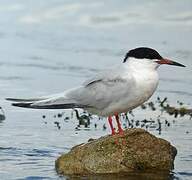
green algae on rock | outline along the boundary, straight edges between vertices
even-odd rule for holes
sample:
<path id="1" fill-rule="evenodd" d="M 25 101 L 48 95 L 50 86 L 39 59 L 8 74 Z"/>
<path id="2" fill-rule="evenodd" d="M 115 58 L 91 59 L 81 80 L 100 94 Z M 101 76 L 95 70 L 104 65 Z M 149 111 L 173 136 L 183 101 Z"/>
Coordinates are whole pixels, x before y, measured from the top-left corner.
<path id="1" fill-rule="evenodd" d="M 173 169 L 174 165 L 174 159 L 177 152 L 176 148 L 172 146 L 169 142 L 163 139 L 158 138 L 146 131 L 142 129 L 134 129 L 126 129 L 123 136 L 117 135 L 114 136 L 108 135 L 95 140 L 90 141 L 85 144 L 81 144 L 72 148 L 71 151 L 63 155 L 56 160 L 56 169 L 59 174 L 68 175 L 77 175 L 100 174 L 115 173 L 119 174 L 121 173 L 144 172 L 166 171 L 168 172 Z"/>

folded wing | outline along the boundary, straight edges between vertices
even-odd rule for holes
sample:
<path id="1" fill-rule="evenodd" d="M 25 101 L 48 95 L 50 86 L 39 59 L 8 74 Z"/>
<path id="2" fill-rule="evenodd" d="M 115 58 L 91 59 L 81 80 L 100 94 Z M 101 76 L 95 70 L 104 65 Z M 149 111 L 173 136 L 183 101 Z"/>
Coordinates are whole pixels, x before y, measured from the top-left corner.
<path id="1" fill-rule="evenodd" d="M 7 100 L 16 101 L 11 105 L 15 106 L 27 108 L 44 109 L 59 109 L 82 108 L 94 108 L 98 110 L 101 110 L 107 107 L 112 103 L 119 101 L 123 97 L 127 96 L 127 95 L 131 90 L 134 85 L 134 79 L 130 76 L 123 77 L 121 71 L 111 71 L 113 70 L 102 73 L 99 74 L 93 78 L 87 81 L 81 86 L 77 88 L 72 89 L 59 94 L 54 95 L 28 99 L 23 99 L 7 98 Z"/>

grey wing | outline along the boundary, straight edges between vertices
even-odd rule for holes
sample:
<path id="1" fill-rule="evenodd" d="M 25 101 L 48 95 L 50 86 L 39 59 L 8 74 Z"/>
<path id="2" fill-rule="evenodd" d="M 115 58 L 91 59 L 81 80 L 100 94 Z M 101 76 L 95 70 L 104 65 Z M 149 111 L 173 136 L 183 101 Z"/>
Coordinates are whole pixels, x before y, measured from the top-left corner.
<path id="1" fill-rule="evenodd" d="M 75 107 L 83 108 L 87 108 L 92 107 L 101 110 L 105 108 L 110 104 L 117 101 L 121 98 L 125 97 L 131 91 L 134 84 L 134 79 L 131 75 L 120 72 L 117 68 L 116 70 L 109 70 L 99 74 L 90 80 L 86 81 L 83 85 L 77 88 L 69 90 L 59 94 L 43 97 L 32 99 L 7 99 L 17 102 L 12 105 L 16 106 L 28 108 L 49 109 L 58 109 L 77 108 Z M 126 77 L 122 76 L 123 73 Z"/>
<path id="2" fill-rule="evenodd" d="M 116 79 L 120 79 L 121 75 L 122 72 L 118 70 L 123 68 L 121 67 L 123 66 L 119 66 L 119 67 L 112 68 L 110 69 L 106 69 L 106 70 L 99 73 L 93 77 L 89 79 L 83 83 L 83 86 L 88 86 L 97 82 L 105 81 L 110 80 L 112 81 Z"/>
<path id="3" fill-rule="evenodd" d="M 83 86 L 73 91 L 71 91 L 66 95 L 70 98 L 74 98 L 73 99 L 80 104 L 84 105 L 98 109 L 103 109 L 110 105 L 111 103 L 119 101 L 120 98 L 127 96 L 128 93 L 131 92 L 135 82 L 134 83 L 134 79 L 131 75 L 129 76 L 123 77 L 118 74 L 111 73 L 109 76 L 109 74 L 105 75 L 98 76 L 88 81 L 85 82 Z"/>

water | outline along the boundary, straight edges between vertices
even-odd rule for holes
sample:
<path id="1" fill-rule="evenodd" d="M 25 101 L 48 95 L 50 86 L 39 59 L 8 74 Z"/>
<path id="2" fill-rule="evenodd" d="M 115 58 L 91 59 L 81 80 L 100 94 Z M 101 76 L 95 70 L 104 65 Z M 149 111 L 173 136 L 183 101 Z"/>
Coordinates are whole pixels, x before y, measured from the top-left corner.
<path id="1" fill-rule="evenodd" d="M 96 138 L 108 134 L 109 130 L 103 132 L 102 127 L 105 120 L 101 121 L 93 120 L 90 131 L 83 130 L 78 132 L 74 130 L 78 122 L 74 118 L 68 122 L 59 119 L 61 126 L 60 131 L 54 124 L 54 115 L 59 111 L 28 110 L 11 107 L 9 103 L 4 100 L 5 97 L 23 97 L 45 95 L 62 91 L 80 84 L 88 77 L 105 67 L 120 63 L 128 49 L 139 46 L 148 46 L 159 50 L 163 56 L 171 58 L 186 65 L 186 68 L 177 68 L 165 66 L 160 68 L 160 83 L 157 92 L 152 98 L 167 96 L 171 104 L 176 104 L 176 100 L 184 101 L 191 108 L 192 89 L 191 62 L 192 55 L 191 44 L 192 38 L 191 34 L 192 22 L 192 2 L 188 0 L 162 1 L 158 0 L 154 1 L 150 0 L 137 1 L 129 0 L 110 1 L 104 0 L 93 1 L 45 0 L 38 1 L 30 0 L 1 0 L 0 7 L 0 53 L 0 95 L 1 105 L 6 113 L 6 119 L 0 123 L 0 171 L 1 179 L 61 179 L 56 173 L 54 167 L 54 161 L 61 154 L 70 150 L 72 146 L 86 141 L 90 138 Z M 185 117 L 179 119 L 168 129 L 164 128 L 160 136 L 168 140 L 177 147 L 178 153 L 175 163 L 174 175 L 175 179 L 192 179 L 192 160 L 191 145 L 192 135 L 191 120 Z M 139 109 L 135 111 L 138 119 L 148 116 L 156 117 L 156 114 L 149 114 Z M 94 130 L 94 122 L 98 122 L 98 128 Z M 70 110 L 65 113 L 70 117 Z M 41 118 L 46 113 L 46 119 Z M 151 132 L 158 135 L 156 131 Z"/>

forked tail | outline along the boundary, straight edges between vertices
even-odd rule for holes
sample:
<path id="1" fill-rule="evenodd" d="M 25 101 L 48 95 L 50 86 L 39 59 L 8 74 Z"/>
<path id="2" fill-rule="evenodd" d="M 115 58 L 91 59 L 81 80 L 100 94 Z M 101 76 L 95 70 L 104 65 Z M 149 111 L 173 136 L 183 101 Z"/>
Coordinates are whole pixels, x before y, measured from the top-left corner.
<path id="1" fill-rule="evenodd" d="M 13 105 L 13 106 L 25 108 L 42 109 L 66 109 L 81 108 L 85 108 L 89 106 L 83 105 L 78 103 L 73 100 L 71 100 L 63 98 L 58 98 L 58 97 L 56 98 L 42 98 L 24 99 L 6 98 L 6 100 L 13 101 L 15 102 L 11 104 Z"/>

